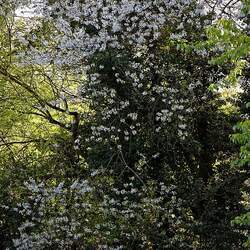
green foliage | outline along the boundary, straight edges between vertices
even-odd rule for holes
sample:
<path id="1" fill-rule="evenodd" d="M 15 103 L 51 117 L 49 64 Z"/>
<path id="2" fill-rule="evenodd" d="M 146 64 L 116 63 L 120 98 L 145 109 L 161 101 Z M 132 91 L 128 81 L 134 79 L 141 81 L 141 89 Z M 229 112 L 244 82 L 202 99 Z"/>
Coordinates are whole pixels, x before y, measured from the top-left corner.
<path id="1" fill-rule="evenodd" d="M 250 225 L 250 212 L 248 212 L 244 214 L 235 218 L 232 222 L 232 224 L 236 224 L 242 226 L 246 226 L 248 229 Z M 248 240 L 244 243 L 244 247 L 248 248 L 250 245 L 250 237 L 248 237 Z"/>
<path id="2" fill-rule="evenodd" d="M 224 84 L 227 85 L 238 84 L 239 80 L 244 75 L 243 70 L 249 67 L 250 38 L 248 33 L 243 30 L 239 29 L 235 23 L 231 20 L 221 19 L 213 26 L 208 29 L 207 32 L 209 39 L 206 45 L 211 48 L 215 47 L 220 49 L 224 52 L 222 54 L 212 59 L 210 63 L 220 65 L 227 63 L 232 64 L 232 68 L 229 74 L 225 77 Z M 245 171 L 249 172 L 250 160 L 250 121 L 248 117 L 246 119 L 238 123 L 234 127 L 236 133 L 231 136 L 231 140 L 236 144 L 240 145 L 240 152 L 239 157 L 232 163 L 239 168 L 244 167 L 248 169 Z M 248 226 L 247 229 L 248 229 L 250 221 L 249 212 L 237 217 L 233 220 L 233 224 L 243 225 Z M 248 0 L 243 2 L 242 12 L 247 16 L 249 16 L 250 5 Z M 245 248 L 250 246 L 250 242 L 249 240 L 244 244 Z M 249 99 L 247 99 L 246 109 L 249 110 Z M 249 197 L 249 192 L 247 194 Z"/>
<path id="3" fill-rule="evenodd" d="M 244 165 L 248 165 L 250 162 L 250 120 L 247 120 L 239 123 L 235 126 L 235 130 L 239 132 L 234 134 L 231 137 L 232 141 L 240 145 L 241 145 L 240 150 L 240 155 L 239 159 L 235 163 L 240 166 Z"/>

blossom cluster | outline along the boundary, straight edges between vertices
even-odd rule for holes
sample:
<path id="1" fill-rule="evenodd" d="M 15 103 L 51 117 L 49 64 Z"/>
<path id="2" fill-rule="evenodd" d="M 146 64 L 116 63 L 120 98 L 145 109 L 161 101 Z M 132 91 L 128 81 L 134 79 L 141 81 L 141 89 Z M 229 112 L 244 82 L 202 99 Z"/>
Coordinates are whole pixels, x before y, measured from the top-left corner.
<path id="1" fill-rule="evenodd" d="M 23 56 L 28 63 L 44 64 L 52 62 L 60 67 L 69 66 L 75 71 L 84 73 L 86 79 L 79 88 L 79 93 L 83 101 L 91 104 L 97 118 L 96 125 L 91 126 L 92 134 L 86 141 L 100 142 L 110 140 L 120 146 L 124 140 L 129 141 L 140 134 L 142 124 L 150 124 L 156 133 L 164 131 L 164 127 L 176 128 L 178 137 L 183 141 L 188 135 L 187 127 L 188 117 L 192 116 L 191 101 L 180 97 L 181 84 L 174 85 L 176 81 L 182 81 L 189 72 L 167 63 L 167 59 L 160 47 L 167 41 L 191 41 L 195 39 L 189 29 L 197 29 L 204 33 L 204 28 L 212 22 L 211 15 L 213 8 L 202 1 L 184 0 L 157 0 L 151 1 L 129 0 L 115 1 L 111 0 L 105 1 L 101 0 L 95 1 L 88 0 L 83 2 L 78 0 L 68 1 L 43 2 L 43 7 L 39 6 L 38 11 L 42 11 L 43 18 L 53 24 L 55 31 L 50 38 L 53 43 L 44 40 L 42 48 L 33 47 Z M 196 50 L 202 58 L 208 56 L 207 52 Z M 193 82 L 186 82 L 188 88 L 194 86 Z M 223 9 L 224 2 L 214 6 Z M 174 80 L 173 75 L 183 76 Z M 231 4 L 227 4 L 226 9 L 231 8 Z M 56 46 L 52 53 L 51 47 Z"/>
<path id="2" fill-rule="evenodd" d="M 173 185 L 167 186 L 162 182 L 157 185 L 153 184 L 141 187 L 136 184 L 137 181 L 135 177 L 131 177 L 129 181 L 124 183 L 121 188 L 111 187 L 109 194 L 105 194 L 95 186 L 94 188 L 88 181 L 82 181 L 76 180 L 67 186 L 63 183 L 59 183 L 56 187 L 52 188 L 48 184 L 40 183 L 36 183 L 33 179 L 26 183 L 26 187 L 30 194 L 27 201 L 19 204 L 13 209 L 26 220 L 19 227 L 19 238 L 12 240 L 16 249 L 43 249 L 47 247 L 55 246 L 59 249 L 63 249 L 76 246 L 80 249 L 84 247 L 93 246 L 103 249 L 126 249 L 126 241 L 136 238 L 140 243 L 141 249 L 145 248 L 150 240 L 150 236 L 152 227 L 159 231 L 164 230 L 164 224 L 168 223 L 172 231 L 182 233 L 184 223 L 192 220 L 192 217 L 188 217 L 182 207 L 183 201 L 177 196 L 176 187 Z M 173 244 L 179 244 L 180 239 L 176 236 L 165 239 L 165 246 Z M 94 196 L 98 193 L 101 195 L 101 199 Z M 91 176 L 94 178 L 100 174 L 96 173 Z M 153 196 L 148 196 L 149 191 Z M 157 191 L 160 195 L 155 195 Z"/>

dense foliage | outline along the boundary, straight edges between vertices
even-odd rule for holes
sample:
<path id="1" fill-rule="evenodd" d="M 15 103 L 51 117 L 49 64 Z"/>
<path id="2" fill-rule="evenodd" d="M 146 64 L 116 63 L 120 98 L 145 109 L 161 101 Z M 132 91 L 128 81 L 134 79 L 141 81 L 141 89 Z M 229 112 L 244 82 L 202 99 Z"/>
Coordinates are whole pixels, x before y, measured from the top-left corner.
<path id="1" fill-rule="evenodd" d="M 50 0 L 41 2 L 9 0 L 0 2 L 0 46 L 0 116 L 0 223 L 1 249 L 161 249 L 239 250 L 249 246 L 248 234 L 250 222 L 249 217 L 249 196 L 250 134 L 249 111 L 250 92 L 249 71 L 249 25 L 250 6 L 248 1 L 148 0 Z M 32 7 L 32 15 L 27 17 L 17 15 L 24 6 Z"/>

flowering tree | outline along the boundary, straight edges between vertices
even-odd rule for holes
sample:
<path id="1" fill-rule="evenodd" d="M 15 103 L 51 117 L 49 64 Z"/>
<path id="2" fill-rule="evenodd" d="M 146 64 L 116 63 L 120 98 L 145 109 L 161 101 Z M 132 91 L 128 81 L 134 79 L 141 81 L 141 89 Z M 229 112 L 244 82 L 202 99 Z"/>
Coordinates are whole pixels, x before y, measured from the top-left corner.
<path id="1" fill-rule="evenodd" d="M 219 66 L 210 63 L 211 59 L 222 54 L 226 48 L 219 46 L 207 49 L 211 45 L 206 29 L 222 16 L 238 22 L 238 11 L 240 2 L 210 2 L 174 0 L 135 1 L 125 0 L 45 1 L 39 4 L 36 11 L 41 14 L 37 21 L 38 26 L 17 35 L 19 41 L 30 46 L 17 56 L 24 67 L 52 67 L 62 74 L 75 76 L 71 79 L 78 87 L 78 96 L 73 96 L 71 101 L 80 100 L 85 109 L 79 110 L 70 130 L 77 155 L 64 175 L 56 174 L 51 178 L 40 183 L 32 179 L 24 188 L 22 202 L 13 210 L 20 216 L 19 233 L 14 236 L 14 247 L 18 249 L 45 249 L 54 247 L 61 249 L 239 249 L 244 232 L 230 227 L 230 221 L 243 210 L 240 204 L 240 187 L 246 178 L 246 173 L 229 167 L 230 158 L 237 152 L 228 138 L 238 114 L 224 112 L 222 108 L 224 103 L 219 93 L 211 91 L 211 84 L 222 81 L 232 68 L 229 63 Z M 43 100 L 42 113 L 51 108 L 75 117 L 68 108 L 55 105 Z M 77 131 L 72 129 L 77 121 Z"/>

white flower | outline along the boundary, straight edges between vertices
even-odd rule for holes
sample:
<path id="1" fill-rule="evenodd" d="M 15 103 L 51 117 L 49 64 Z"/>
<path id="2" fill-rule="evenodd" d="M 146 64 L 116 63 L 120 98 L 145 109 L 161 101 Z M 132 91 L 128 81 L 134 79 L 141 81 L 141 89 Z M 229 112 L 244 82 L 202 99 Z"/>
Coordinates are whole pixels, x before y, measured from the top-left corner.
<path id="1" fill-rule="evenodd" d="M 136 119 L 137 121 L 138 114 L 136 113 L 129 113 L 127 116 L 131 118 L 131 119 L 135 121 Z"/>

